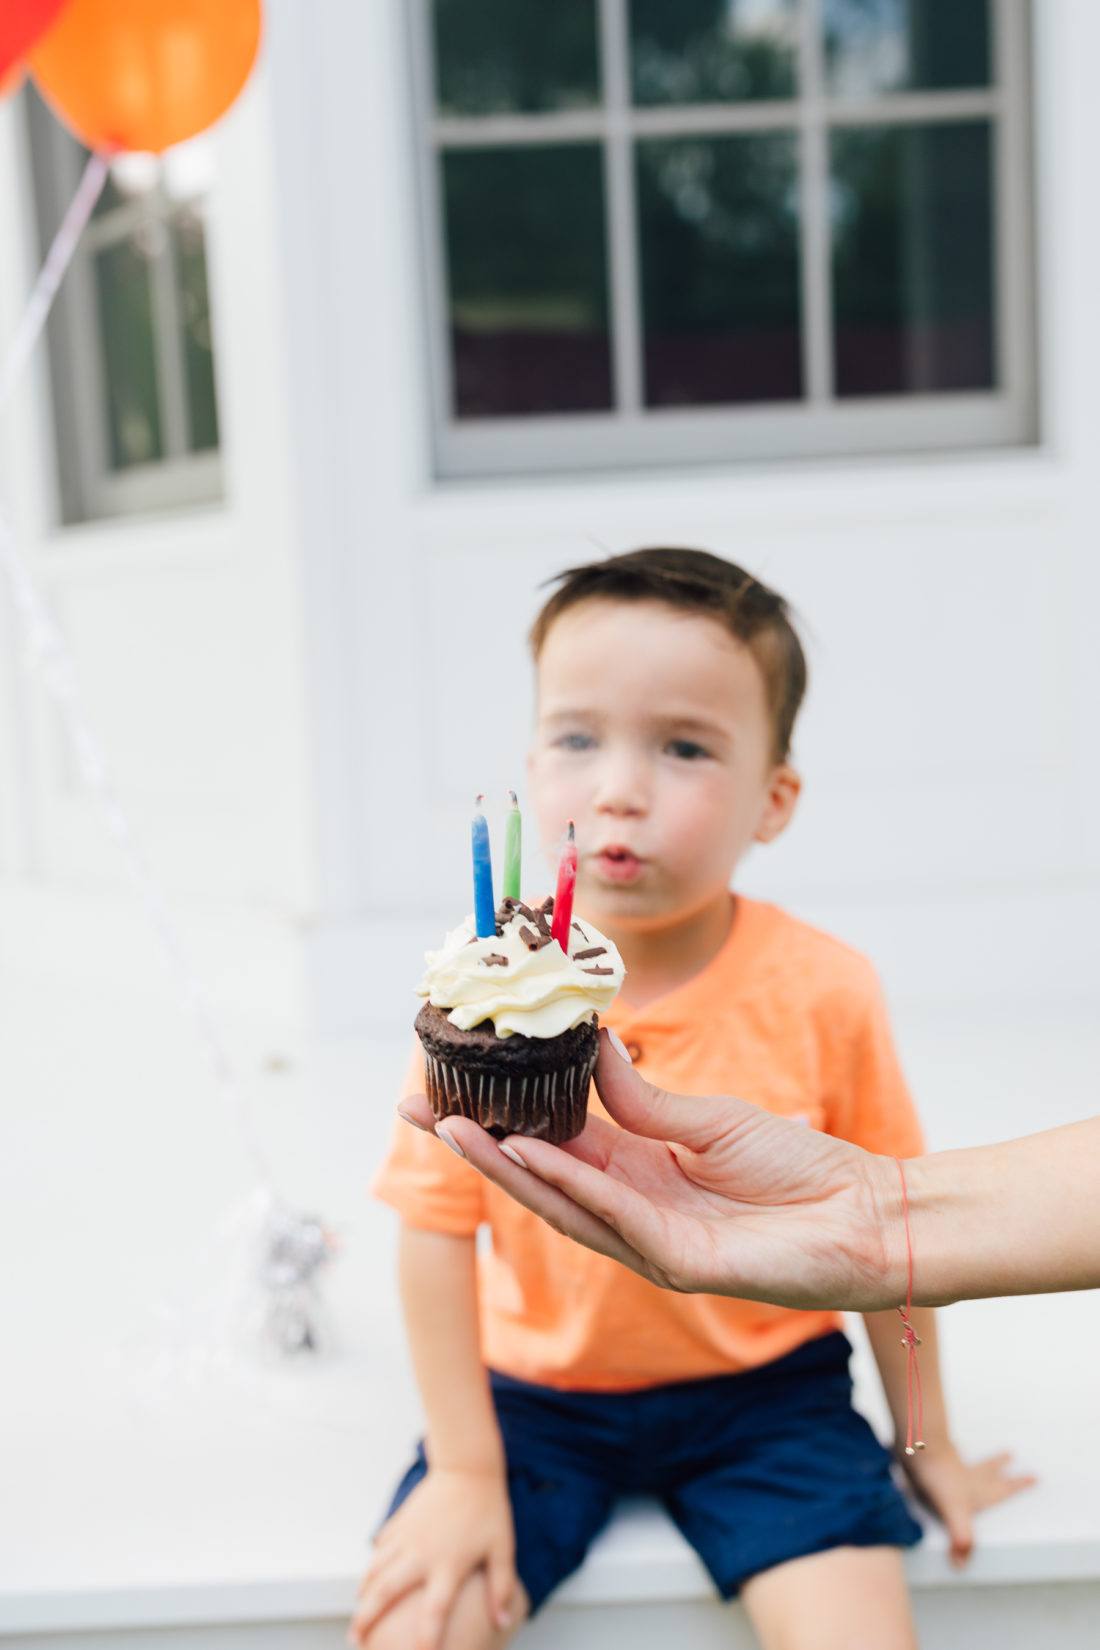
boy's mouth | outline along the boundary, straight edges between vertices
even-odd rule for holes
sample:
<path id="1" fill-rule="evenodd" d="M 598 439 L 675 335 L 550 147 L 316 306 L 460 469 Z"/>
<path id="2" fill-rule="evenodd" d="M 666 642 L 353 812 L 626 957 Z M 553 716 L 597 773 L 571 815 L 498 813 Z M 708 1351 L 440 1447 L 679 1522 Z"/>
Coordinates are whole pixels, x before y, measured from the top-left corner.
<path id="1" fill-rule="evenodd" d="M 599 875 L 607 880 L 619 882 L 634 881 L 644 870 L 644 862 L 629 849 L 621 845 L 608 845 L 591 856 L 591 862 Z"/>

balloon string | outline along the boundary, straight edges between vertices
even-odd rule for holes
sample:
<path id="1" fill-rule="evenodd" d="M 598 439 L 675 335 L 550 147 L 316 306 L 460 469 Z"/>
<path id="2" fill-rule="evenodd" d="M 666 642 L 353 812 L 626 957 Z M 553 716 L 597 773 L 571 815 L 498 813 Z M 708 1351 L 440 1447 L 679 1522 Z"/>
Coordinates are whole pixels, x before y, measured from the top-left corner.
<path id="1" fill-rule="evenodd" d="M 112 784 L 100 746 L 86 718 L 68 648 L 20 553 L 4 511 L 0 508 L 0 554 L 16 608 L 46 686 L 57 706 L 80 772 L 99 801 L 108 826 L 202 1044 L 222 1094 L 236 1116 L 258 1179 L 270 1189 L 271 1177 L 266 1153 L 256 1130 L 251 1110 L 239 1085 L 204 992 L 187 959 L 185 947 L 162 890 L 148 866 Z"/>
<path id="2" fill-rule="evenodd" d="M 58 289 L 105 184 L 110 163 L 102 154 L 94 153 L 89 158 L 77 190 L 56 234 L 41 269 L 0 376 L 0 414 L 7 404 L 17 379 L 32 354 L 50 311 Z"/>
<path id="3" fill-rule="evenodd" d="M 45 684 L 56 704 L 80 772 L 99 801 L 108 825 L 210 1064 L 222 1096 L 236 1118 L 260 1186 L 272 1194 L 272 1176 L 251 1108 L 236 1077 L 204 990 L 189 963 L 185 947 L 162 890 L 150 870 L 112 784 L 102 750 L 85 715 L 76 675 L 65 640 L 21 553 L 4 510 L 0 504 L 0 558 L 33 656 L 39 664 Z M 107 176 L 107 162 L 99 155 L 92 155 L 37 280 L 9 357 L 0 373 L 0 413 L 43 328 L 59 286 Z"/>

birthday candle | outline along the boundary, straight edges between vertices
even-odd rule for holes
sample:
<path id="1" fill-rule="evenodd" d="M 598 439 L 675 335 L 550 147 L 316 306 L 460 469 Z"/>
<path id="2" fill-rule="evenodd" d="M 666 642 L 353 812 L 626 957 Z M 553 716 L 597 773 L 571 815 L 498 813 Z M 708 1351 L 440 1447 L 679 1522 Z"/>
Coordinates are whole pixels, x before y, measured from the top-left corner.
<path id="1" fill-rule="evenodd" d="M 521 815 L 515 792 L 509 791 L 512 807 L 507 817 L 502 888 L 502 897 L 517 900 L 521 899 L 521 844 L 522 834 Z"/>
<path id="2" fill-rule="evenodd" d="M 477 798 L 477 810 L 472 823 L 472 848 L 476 931 L 479 938 L 495 937 L 496 927 L 488 825 L 481 807 L 484 798 L 480 794 Z"/>
<path id="3" fill-rule="evenodd" d="M 551 930 L 552 938 L 557 940 L 568 957 L 569 951 L 569 940 L 577 867 L 577 854 L 573 821 L 569 821 L 567 840 L 560 859 Z"/>

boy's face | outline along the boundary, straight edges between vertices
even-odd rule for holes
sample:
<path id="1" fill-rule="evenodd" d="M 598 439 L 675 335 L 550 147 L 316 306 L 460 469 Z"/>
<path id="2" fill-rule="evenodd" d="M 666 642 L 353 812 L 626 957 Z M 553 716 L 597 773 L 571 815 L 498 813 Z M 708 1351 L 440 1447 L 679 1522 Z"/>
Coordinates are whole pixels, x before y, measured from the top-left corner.
<path id="1" fill-rule="evenodd" d="M 594 598 L 568 610 L 551 625 L 539 659 L 535 742 L 528 762 L 532 797 L 543 845 L 553 853 L 570 819 L 575 821 L 578 855 L 578 902 L 593 921 L 642 930 L 684 920 L 725 894 L 734 867 L 753 840 L 770 841 L 786 826 L 798 795 L 799 780 L 790 767 L 771 760 L 772 732 L 761 672 L 752 654 L 717 621 L 654 601 L 623 602 Z"/>

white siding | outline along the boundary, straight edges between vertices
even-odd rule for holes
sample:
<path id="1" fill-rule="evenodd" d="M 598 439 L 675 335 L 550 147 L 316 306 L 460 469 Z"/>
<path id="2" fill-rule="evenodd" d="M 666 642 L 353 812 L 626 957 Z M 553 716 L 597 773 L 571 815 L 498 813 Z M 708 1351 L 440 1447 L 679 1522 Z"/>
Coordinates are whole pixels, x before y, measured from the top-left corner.
<path id="1" fill-rule="evenodd" d="M 227 496 L 221 507 L 65 528 L 56 527 L 45 364 L 40 353 L 12 408 L 6 484 L 19 537 L 71 645 L 88 708 L 138 836 L 181 911 L 193 900 L 210 911 L 277 913 L 288 938 L 314 905 L 314 877 L 293 476 L 287 424 L 286 323 L 275 243 L 268 91 L 261 76 L 217 133 L 218 182 L 209 204 L 208 241 Z M 133 898 L 98 811 L 78 784 L 54 710 L 38 680 L 26 673 L 23 646 L 0 628 L 0 894 L 38 888 L 56 918 L 59 893 L 96 898 L 114 892 L 124 924 Z M 0 116 L 0 334 L 10 338 L 36 263 L 21 114 L 6 104 Z M 9 956 L 37 942 L 39 925 L 24 936 L 4 923 Z M 117 938 L 108 922 L 103 932 L 104 963 Z M 54 942 L 64 952 L 64 929 Z"/>
<path id="2" fill-rule="evenodd" d="M 305 484 L 326 509 L 325 557 L 312 557 L 311 667 L 350 714 L 314 726 L 325 818 L 357 821 L 353 847 L 329 861 L 329 917 L 314 943 L 319 1012 L 356 1018 L 369 998 L 384 1019 L 397 1015 L 416 951 L 466 901 L 466 823 L 472 791 L 516 784 L 527 730 L 529 691 L 523 639 L 539 579 L 598 550 L 659 541 L 698 543 L 746 561 L 795 599 L 810 635 L 815 683 L 797 745 L 808 783 L 802 816 L 783 845 L 756 855 L 746 881 L 870 947 L 902 996 L 1086 993 L 1099 984 L 1091 932 L 1098 898 L 1098 609 L 1100 320 L 1094 300 L 1100 233 L 1088 205 L 1100 125 L 1091 65 L 1100 46 L 1100 16 L 1083 0 L 1044 0 L 1037 14 L 1036 107 L 1042 446 L 988 455 L 806 465 L 650 470 L 647 474 L 435 485 L 429 473 L 421 291 L 404 43 L 396 4 L 328 19 L 328 29 L 286 14 L 272 37 L 275 83 L 291 108 L 307 48 L 325 118 L 294 129 L 296 161 L 288 210 L 298 313 L 314 309 L 315 371 L 332 412 L 331 441 L 311 443 Z"/>

